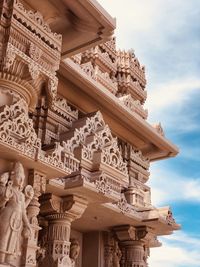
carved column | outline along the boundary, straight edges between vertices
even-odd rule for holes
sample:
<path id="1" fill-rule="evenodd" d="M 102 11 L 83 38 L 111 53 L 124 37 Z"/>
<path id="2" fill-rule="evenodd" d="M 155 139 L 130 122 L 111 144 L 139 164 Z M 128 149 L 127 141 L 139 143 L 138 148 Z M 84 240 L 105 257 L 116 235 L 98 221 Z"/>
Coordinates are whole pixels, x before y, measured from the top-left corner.
<path id="1" fill-rule="evenodd" d="M 124 267 L 147 267 L 147 266 L 144 260 L 144 244 L 143 242 L 135 241 L 125 241 L 123 244 L 123 245 L 125 248 L 125 263 Z"/>
<path id="2" fill-rule="evenodd" d="M 51 194 L 46 194 L 41 197 L 41 213 L 45 218 L 48 222 L 48 227 L 46 237 L 46 255 L 43 261 L 38 265 L 41 267 L 65 267 L 72 267 L 72 262 L 70 258 L 70 237 L 71 225 L 72 221 L 81 217 L 86 208 L 87 204 L 86 200 L 77 196 L 71 195 L 64 197 L 57 197 Z"/>
<path id="3" fill-rule="evenodd" d="M 39 248 L 37 244 L 38 242 L 38 233 L 41 228 L 39 226 L 37 217 L 39 213 L 40 209 L 39 196 L 43 193 L 45 192 L 46 184 L 46 179 L 45 174 L 44 174 L 33 169 L 29 170 L 28 180 L 28 184 L 32 185 L 32 186 L 34 190 L 34 195 L 30 203 L 27 208 L 27 215 L 32 229 L 31 236 L 30 238 L 25 240 L 23 244 L 24 250 L 22 261 L 22 265 L 20 266 L 31 267 L 35 267 L 36 265 L 36 253 Z"/>
<path id="4" fill-rule="evenodd" d="M 146 246 L 145 238 L 148 233 L 146 227 L 135 228 L 131 226 L 127 225 L 128 226 L 123 226 L 115 227 L 114 230 L 120 242 L 120 246 L 122 249 L 122 253 L 123 255 L 121 261 L 121 267 L 148 267 L 147 263 Z"/>

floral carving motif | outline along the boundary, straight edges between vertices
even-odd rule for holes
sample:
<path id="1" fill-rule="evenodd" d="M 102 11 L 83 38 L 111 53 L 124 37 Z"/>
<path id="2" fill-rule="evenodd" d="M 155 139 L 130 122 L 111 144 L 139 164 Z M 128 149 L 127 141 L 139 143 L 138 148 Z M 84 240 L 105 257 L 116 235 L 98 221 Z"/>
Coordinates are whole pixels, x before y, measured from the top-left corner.
<path id="1" fill-rule="evenodd" d="M 92 115 L 94 116 L 86 117 L 84 123 L 81 127 L 76 127 L 75 130 L 72 126 L 73 135 L 69 140 L 65 140 L 65 138 L 64 137 L 63 145 L 65 149 L 68 153 L 73 153 L 74 149 L 84 143 L 88 135 L 93 134 L 100 129 L 105 125 L 105 123 L 102 116 L 100 112 L 96 112 L 96 113 Z"/>
<path id="2" fill-rule="evenodd" d="M 111 186 L 108 182 L 106 178 L 106 176 L 105 178 L 102 174 L 95 182 L 97 190 L 101 193 L 104 194 L 110 194 L 111 192 Z"/>
<path id="3" fill-rule="evenodd" d="M 95 79 L 95 75 L 94 68 L 91 63 L 92 62 L 88 62 L 88 63 L 81 64 L 81 67 L 84 72 L 89 76 L 94 79 Z"/>
<path id="4" fill-rule="evenodd" d="M 117 169 L 122 172 L 126 177 L 128 174 L 128 172 L 126 164 L 123 160 L 121 153 L 117 144 L 117 139 L 113 139 L 112 145 L 107 148 L 104 150 L 103 151 L 102 161 L 107 164 Z"/>
<path id="5" fill-rule="evenodd" d="M 0 113 L 0 140 L 4 141 L 9 143 L 12 140 L 17 143 L 20 142 L 25 144 L 27 148 L 31 149 L 33 147 L 40 148 L 41 144 L 40 139 L 38 139 L 33 127 L 33 123 L 31 119 L 29 119 L 28 114 L 28 108 L 26 102 L 22 99 L 19 100 L 19 101 L 14 104 L 10 106 L 5 106 L 3 112 Z"/>
<path id="6" fill-rule="evenodd" d="M 131 211 L 130 205 L 128 204 L 126 199 L 124 195 L 121 195 L 121 199 L 118 201 L 117 206 L 121 211 L 123 213 L 130 213 Z"/>
<path id="7" fill-rule="evenodd" d="M 37 62 L 41 57 L 42 53 L 42 50 L 34 44 L 32 43 L 30 43 L 29 54 L 32 59 Z"/>

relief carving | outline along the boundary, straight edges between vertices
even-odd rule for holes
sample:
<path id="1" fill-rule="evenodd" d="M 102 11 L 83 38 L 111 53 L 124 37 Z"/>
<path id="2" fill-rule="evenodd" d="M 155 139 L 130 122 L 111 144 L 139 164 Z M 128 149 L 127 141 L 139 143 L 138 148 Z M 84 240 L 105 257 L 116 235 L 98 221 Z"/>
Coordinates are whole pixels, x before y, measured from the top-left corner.
<path id="1" fill-rule="evenodd" d="M 34 44 L 32 43 L 30 43 L 29 54 L 32 59 L 37 62 L 41 57 L 42 55 L 42 50 Z"/>
<path id="2" fill-rule="evenodd" d="M 24 238 L 29 238 L 31 234 L 31 228 L 27 217 L 26 210 L 27 205 L 29 204 L 33 196 L 33 189 L 29 184 L 25 189 L 24 194 L 22 191 L 24 188 L 24 180 L 25 178 L 24 169 L 21 163 L 17 162 L 14 166 L 13 170 L 11 174 L 7 173 L 2 174 L 0 178 L 1 182 L 0 183 L 1 187 L 0 192 L 0 230 L 0 263 L 5 263 L 9 264 L 12 262 L 13 258 L 19 256 L 21 251 L 20 252 L 19 243 L 21 233 Z"/>
<path id="3" fill-rule="evenodd" d="M 120 267 L 120 262 L 122 257 L 122 253 L 119 247 L 118 242 L 111 233 L 106 233 L 105 236 L 105 244 L 104 257 L 105 267 Z"/>
<path id="4" fill-rule="evenodd" d="M 120 261 L 122 257 L 122 253 L 118 245 L 118 242 L 115 242 L 114 248 L 113 259 L 113 267 L 120 267 Z"/>
<path id="5" fill-rule="evenodd" d="M 76 265 L 76 261 L 79 255 L 80 251 L 80 247 L 79 242 L 75 239 L 71 239 L 73 240 L 69 240 L 71 241 L 70 250 L 70 256 L 72 264 L 72 267 L 75 267 Z"/>

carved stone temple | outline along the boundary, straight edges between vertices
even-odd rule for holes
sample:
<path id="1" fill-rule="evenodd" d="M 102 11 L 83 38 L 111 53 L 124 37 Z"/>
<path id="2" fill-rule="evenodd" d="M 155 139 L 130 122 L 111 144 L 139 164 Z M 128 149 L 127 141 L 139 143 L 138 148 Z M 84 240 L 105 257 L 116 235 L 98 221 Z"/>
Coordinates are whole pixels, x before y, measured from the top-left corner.
<path id="1" fill-rule="evenodd" d="M 151 190 L 148 185 L 150 162 L 175 156 L 178 152 L 177 147 L 167 140 L 160 124 L 153 126 L 146 121 L 148 114 L 143 106 L 147 96 L 145 70 L 133 52 L 117 50 L 113 34 L 115 27 L 115 20 L 94 0 L 0 0 L 0 267 L 147 267 L 151 248 L 160 246 L 159 236 L 167 235 L 180 228 L 173 218 L 170 207 L 157 208 L 151 204 Z"/>

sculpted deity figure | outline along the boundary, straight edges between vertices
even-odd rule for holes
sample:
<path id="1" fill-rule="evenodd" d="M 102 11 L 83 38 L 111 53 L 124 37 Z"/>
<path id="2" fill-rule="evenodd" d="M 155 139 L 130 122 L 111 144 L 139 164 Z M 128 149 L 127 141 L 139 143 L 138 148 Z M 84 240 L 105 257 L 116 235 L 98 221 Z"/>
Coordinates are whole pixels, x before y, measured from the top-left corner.
<path id="1" fill-rule="evenodd" d="M 19 243 L 21 232 L 23 237 L 27 238 L 31 235 L 31 230 L 28 219 L 26 213 L 26 208 L 30 202 L 32 198 L 34 193 L 33 189 L 29 184 L 22 193 L 25 176 L 23 167 L 21 163 L 17 162 L 14 166 L 13 171 L 9 174 L 8 172 L 4 173 L 0 176 L 0 263 L 5 263 L 9 264 L 12 262 L 13 258 L 20 255 L 20 250 Z"/>
<path id="2" fill-rule="evenodd" d="M 120 262 L 122 255 L 122 254 L 117 242 L 115 242 L 113 256 L 113 267 L 120 267 Z"/>
<path id="3" fill-rule="evenodd" d="M 75 266 L 76 259 L 78 258 L 80 251 L 80 247 L 79 243 L 76 239 L 72 239 L 71 241 L 70 252 L 70 256 L 72 264 L 73 267 Z"/>

